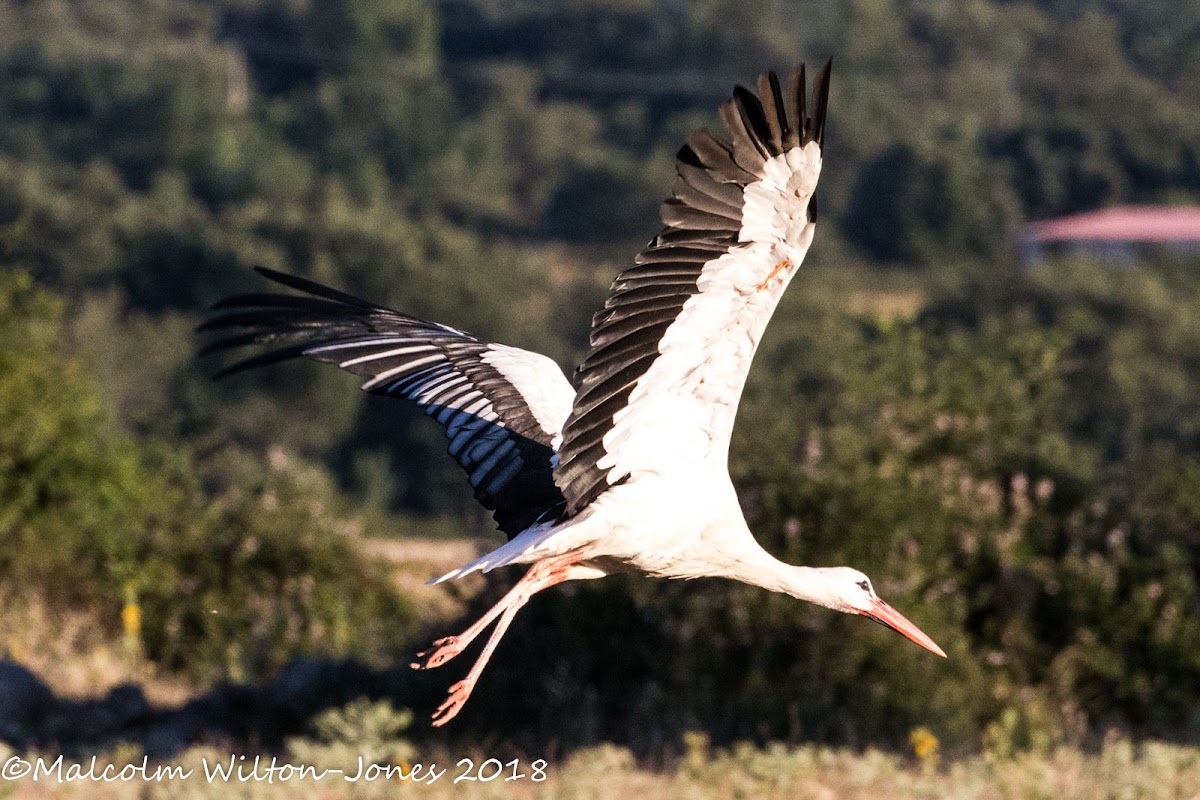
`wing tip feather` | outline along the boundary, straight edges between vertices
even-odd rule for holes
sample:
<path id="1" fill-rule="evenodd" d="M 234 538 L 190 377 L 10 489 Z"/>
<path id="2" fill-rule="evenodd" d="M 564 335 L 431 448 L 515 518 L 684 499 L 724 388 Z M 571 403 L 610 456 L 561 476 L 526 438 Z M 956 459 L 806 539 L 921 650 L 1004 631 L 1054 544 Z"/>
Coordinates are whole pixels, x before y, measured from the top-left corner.
<path id="1" fill-rule="evenodd" d="M 822 150 L 824 146 L 824 137 L 828 104 L 829 89 L 833 59 L 830 57 L 814 79 L 814 106 L 812 126 L 816 130 L 811 133 L 811 141 L 815 141 Z"/>
<path id="2" fill-rule="evenodd" d="M 735 151 L 738 137 L 748 132 L 751 143 L 767 157 L 778 155 L 793 146 L 802 146 L 813 140 L 823 149 L 829 88 L 833 60 L 831 56 L 817 72 L 812 83 L 812 93 L 810 98 L 806 64 L 801 63 L 791 72 L 789 92 L 784 93 L 781 89 L 777 73 L 770 70 L 759 75 L 757 82 L 758 95 L 741 86 L 736 86 L 733 91 L 733 99 L 722 107 L 723 115 L 730 133 L 734 137 Z M 737 111 L 738 120 L 733 118 L 732 111 Z"/>

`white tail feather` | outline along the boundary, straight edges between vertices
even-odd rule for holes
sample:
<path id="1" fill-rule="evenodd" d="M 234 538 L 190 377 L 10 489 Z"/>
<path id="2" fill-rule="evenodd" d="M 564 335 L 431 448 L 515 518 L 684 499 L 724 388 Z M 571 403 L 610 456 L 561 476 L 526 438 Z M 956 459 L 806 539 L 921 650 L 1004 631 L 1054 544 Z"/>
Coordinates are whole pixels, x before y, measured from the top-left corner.
<path id="1" fill-rule="evenodd" d="M 595 526 L 581 525 L 593 516 L 594 509 L 590 509 L 564 523 L 547 523 L 529 528 L 505 544 L 465 565 L 427 582 L 431 585 L 460 578 L 474 572 L 486 573 L 496 568 L 513 564 L 531 563 L 540 559 L 565 553 L 595 539 Z"/>

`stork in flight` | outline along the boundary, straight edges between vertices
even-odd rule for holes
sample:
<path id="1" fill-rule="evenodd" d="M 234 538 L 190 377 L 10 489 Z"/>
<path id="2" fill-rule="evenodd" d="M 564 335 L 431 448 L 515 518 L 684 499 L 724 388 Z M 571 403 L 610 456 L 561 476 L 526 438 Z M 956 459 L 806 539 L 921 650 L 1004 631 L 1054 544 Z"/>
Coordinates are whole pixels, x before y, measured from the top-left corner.
<path id="1" fill-rule="evenodd" d="M 513 564 L 533 565 L 503 598 L 461 634 L 436 641 L 412 666 L 424 670 L 446 664 L 495 623 L 479 658 L 434 714 L 433 725 L 443 725 L 459 713 L 515 614 L 535 593 L 565 581 L 599 578 L 615 572 L 638 572 L 665 578 L 727 577 L 878 621 L 940 656 L 946 654 L 921 630 L 877 596 L 868 577 L 854 568 L 794 566 L 778 561 L 759 545 L 745 523 L 726 465 L 737 404 L 754 354 L 772 312 L 812 242 L 816 212 L 814 193 L 821 170 L 830 64 L 816 75 L 810 116 L 803 65 L 793 73 L 786 94 L 773 72 L 759 77 L 757 95 L 739 85 L 720 111 L 731 142 L 701 130 L 678 152 L 675 194 L 661 206 L 663 229 L 617 278 L 602 309 L 593 317 L 589 351 L 571 380 L 546 356 L 487 341 L 450 327 L 420 320 L 296 277 L 260 269 L 262 275 L 305 294 L 250 294 L 226 298 L 201 329 L 240 331 L 210 344 L 203 352 L 258 344 L 283 345 L 227 367 L 220 375 L 301 355 L 332 364 L 365 378 L 364 391 L 412 400 L 445 427 L 450 453 L 466 471 L 477 500 L 490 510 L 509 542 L 434 581 L 440 582 Z"/>

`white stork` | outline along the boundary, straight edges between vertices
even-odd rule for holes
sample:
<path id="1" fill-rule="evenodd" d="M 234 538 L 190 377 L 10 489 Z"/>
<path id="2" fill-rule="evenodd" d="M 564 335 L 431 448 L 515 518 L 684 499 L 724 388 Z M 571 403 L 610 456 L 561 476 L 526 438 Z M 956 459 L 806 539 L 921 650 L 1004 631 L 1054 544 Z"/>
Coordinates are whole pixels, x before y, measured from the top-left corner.
<path id="1" fill-rule="evenodd" d="M 550 358 L 411 317 L 302 279 L 260 269 L 265 276 L 307 294 L 242 294 L 214 306 L 227 311 L 201 326 L 208 330 L 236 328 L 243 332 L 210 344 L 204 351 L 254 344 L 285 344 L 227 368 L 221 374 L 301 355 L 335 365 L 366 378 L 363 390 L 413 400 L 446 429 L 451 454 L 466 471 L 477 499 L 491 511 L 510 541 L 433 582 L 513 564 L 533 564 L 516 585 L 472 626 L 418 654 L 414 668 L 430 669 L 450 661 L 495 622 L 495 628 L 471 670 L 434 714 L 434 725 L 443 725 L 459 712 L 516 612 L 536 593 L 555 584 L 631 571 L 666 578 L 726 577 L 878 621 L 940 656 L 946 654 L 922 631 L 877 596 L 868 577 L 855 569 L 795 566 L 780 562 L 759 545 L 745 523 L 726 465 L 736 408 L 753 355 L 776 304 L 806 254 L 813 237 L 830 69 L 828 63 L 815 79 L 811 117 L 803 65 L 795 71 L 786 95 L 773 72 L 759 78 L 757 95 L 739 86 L 720 111 L 732 143 L 700 130 L 678 153 L 675 192 L 660 209 L 664 228 L 618 277 L 604 306 L 593 318 L 589 351 L 570 382 Z"/>

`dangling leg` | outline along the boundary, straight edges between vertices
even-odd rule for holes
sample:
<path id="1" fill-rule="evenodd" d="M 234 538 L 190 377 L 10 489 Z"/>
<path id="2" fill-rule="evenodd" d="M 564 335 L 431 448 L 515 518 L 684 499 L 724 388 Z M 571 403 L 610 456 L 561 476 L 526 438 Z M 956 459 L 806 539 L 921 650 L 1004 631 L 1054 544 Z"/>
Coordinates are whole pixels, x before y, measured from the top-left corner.
<path id="1" fill-rule="evenodd" d="M 459 654 L 476 638 L 501 614 L 511 606 L 518 596 L 523 584 L 534 573 L 532 568 L 506 595 L 489 609 L 473 624 L 457 636 L 450 636 L 435 640 L 427 650 L 418 652 L 415 656 L 418 660 L 411 663 L 410 667 L 414 669 L 428 670 L 443 665 Z"/>
<path id="2" fill-rule="evenodd" d="M 452 685 L 449 690 L 449 696 L 432 715 L 432 726 L 437 727 L 443 725 L 457 715 L 469 697 L 490 657 L 518 611 L 526 603 L 523 597 L 520 603 L 510 606 L 501 616 L 492 634 L 486 643 L 479 657 L 464 679 Z"/>
<path id="3" fill-rule="evenodd" d="M 535 563 L 513 588 L 474 623 L 457 636 L 450 636 L 434 641 L 429 649 L 415 654 L 418 660 L 411 663 L 410 668 L 426 670 L 443 665 L 458 655 L 499 616 L 516 603 L 518 608 L 524 601 L 517 602 L 523 593 L 527 598 L 546 586 L 529 590 L 531 583 L 538 581 L 549 572 L 557 568 L 565 568 L 581 559 L 577 550 L 560 556 L 544 559 Z"/>
<path id="4" fill-rule="evenodd" d="M 433 726 L 441 726 L 457 715 L 471 694 L 490 657 L 516 614 L 531 597 L 539 591 L 575 577 L 598 577 L 595 570 L 585 570 L 583 574 L 573 574 L 575 565 L 583 556 L 577 551 L 537 562 L 503 599 L 485 614 L 483 618 L 464 633 L 460 640 L 471 634 L 462 644 L 444 645 L 430 655 L 436 656 L 443 647 L 454 647 L 452 654 L 437 663 L 443 663 L 453 657 L 486 627 L 487 621 L 499 614 L 500 619 L 477 660 L 463 680 L 454 684 L 450 689 L 450 695 L 433 715 Z"/>

